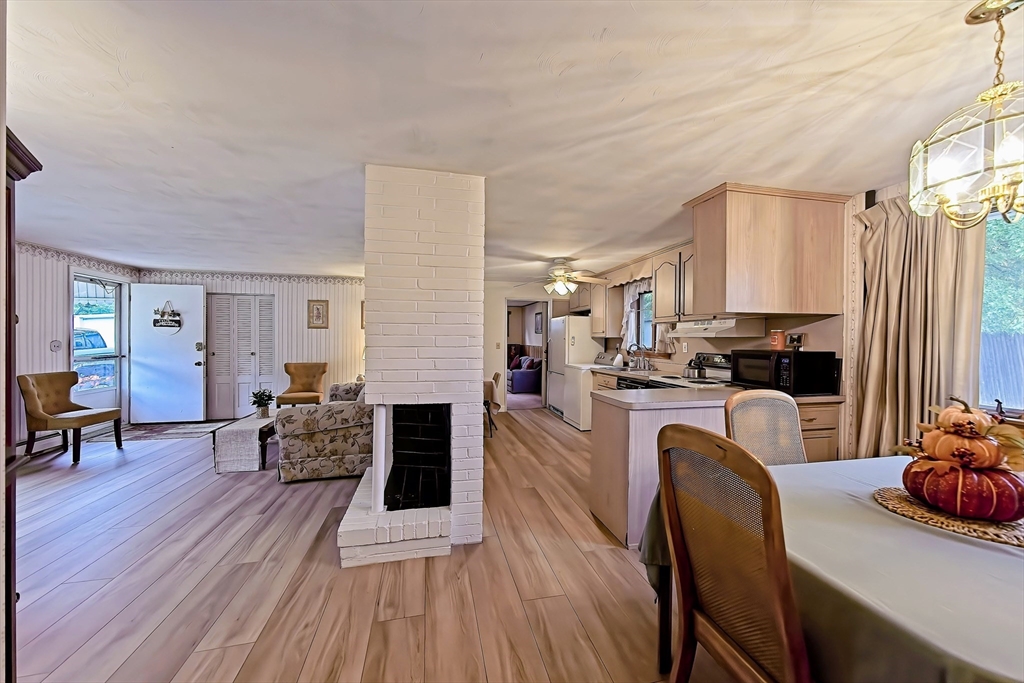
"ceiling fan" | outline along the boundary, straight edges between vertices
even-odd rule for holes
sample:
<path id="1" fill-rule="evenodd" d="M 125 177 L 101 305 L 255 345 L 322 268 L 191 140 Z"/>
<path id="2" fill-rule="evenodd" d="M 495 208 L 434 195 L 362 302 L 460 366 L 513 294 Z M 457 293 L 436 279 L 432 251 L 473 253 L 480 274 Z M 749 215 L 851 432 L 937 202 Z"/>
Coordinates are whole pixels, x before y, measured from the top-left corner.
<path id="1" fill-rule="evenodd" d="M 522 284 L 517 287 L 529 284 L 544 283 L 544 289 L 548 294 L 555 293 L 562 296 L 576 291 L 579 282 L 598 284 L 610 284 L 609 280 L 592 276 L 592 271 L 575 271 L 571 269 L 566 258 L 558 258 L 553 260 L 552 266 L 548 269 L 548 277 Z"/>

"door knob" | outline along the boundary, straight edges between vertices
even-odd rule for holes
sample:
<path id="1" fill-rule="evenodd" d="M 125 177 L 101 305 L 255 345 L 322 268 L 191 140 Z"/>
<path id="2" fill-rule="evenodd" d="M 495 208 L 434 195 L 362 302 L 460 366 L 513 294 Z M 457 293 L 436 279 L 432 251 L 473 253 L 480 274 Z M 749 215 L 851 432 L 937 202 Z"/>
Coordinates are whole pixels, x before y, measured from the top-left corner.
<path id="1" fill-rule="evenodd" d="M 196 366 L 202 366 L 203 364 L 203 362 L 201 361 L 197 361 L 193 364 Z"/>

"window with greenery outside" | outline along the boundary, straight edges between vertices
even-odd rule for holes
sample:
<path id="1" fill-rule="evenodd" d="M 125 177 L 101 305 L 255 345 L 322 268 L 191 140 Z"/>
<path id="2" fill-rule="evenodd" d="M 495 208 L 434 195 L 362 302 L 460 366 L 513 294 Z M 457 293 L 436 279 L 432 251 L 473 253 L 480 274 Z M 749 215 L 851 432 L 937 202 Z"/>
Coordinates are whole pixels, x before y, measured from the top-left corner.
<path id="1" fill-rule="evenodd" d="M 637 318 L 638 328 L 636 338 L 641 346 L 647 350 L 653 350 L 653 296 L 652 292 L 645 292 L 640 294 L 639 298 L 640 308 L 640 314 Z"/>
<path id="2" fill-rule="evenodd" d="M 1014 223 L 1006 223 L 1000 216 L 989 217 L 986 227 L 985 278 L 981 336 L 980 380 L 980 403 L 991 408 L 999 398 L 1008 412 L 1017 413 L 1024 410 L 1024 216 L 1018 216 Z"/>

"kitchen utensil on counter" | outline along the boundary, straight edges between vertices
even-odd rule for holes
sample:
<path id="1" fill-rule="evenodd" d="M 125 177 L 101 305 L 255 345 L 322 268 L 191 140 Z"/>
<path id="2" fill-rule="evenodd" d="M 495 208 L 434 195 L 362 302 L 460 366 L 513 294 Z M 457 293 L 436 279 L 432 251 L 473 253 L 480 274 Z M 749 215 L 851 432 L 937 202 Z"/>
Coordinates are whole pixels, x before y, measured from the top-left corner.
<path id="1" fill-rule="evenodd" d="M 696 359 L 691 359 L 683 369 L 682 374 L 684 378 L 694 379 L 705 378 L 706 376 L 706 371 L 703 364 L 703 361 Z"/>

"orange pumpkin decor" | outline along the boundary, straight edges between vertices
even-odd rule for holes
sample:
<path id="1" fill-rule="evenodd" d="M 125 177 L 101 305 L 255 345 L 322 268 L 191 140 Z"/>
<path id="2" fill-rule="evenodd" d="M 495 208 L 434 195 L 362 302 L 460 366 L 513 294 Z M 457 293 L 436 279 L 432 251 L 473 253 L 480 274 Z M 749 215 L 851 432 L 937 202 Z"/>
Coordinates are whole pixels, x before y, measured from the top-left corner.
<path id="1" fill-rule="evenodd" d="M 1024 518 L 1024 479 L 1017 472 L 1024 471 L 1024 434 L 1012 426 L 1004 423 L 1003 419 L 972 408 L 959 398 L 949 397 L 961 405 L 944 408 L 931 407 L 938 415 L 935 425 L 918 424 L 924 436 L 920 441 L 908 443 L 897 451 L 914 455 L 915 459 L 904 469 L 903 482 L 909 494 L 927 504 L 957 516 L 999 522 L 1012 522 Z"/>
<path id="2" fill-rule="evenodd" d="M 949 397 L 954 401 L 959 402 L 962 406 L 951 406 L 941 410 L 936 420 L 936 426 L 941 429 L 956 432 L 969 430 L 968 425 L 974 425 L 974 431 L 979 432 L 985 428 L 997 424 L 997 419 L 979 409 L 973 409 L 964 401 L 956 397 Z"/>
<path id="3" fill-rule="evenodd" d="M 908 493 L 919 500 L 950 514 L 961 517 L 999 522 L 1012 522 L 1024 518 L 1024 480 L 1014 472 L 996 468 L 976 469 L 954 465 L 947 467 L 921 467 L 922 461 L 916 460 L 907 466 L 903 474 L 903 483 Z"/>

